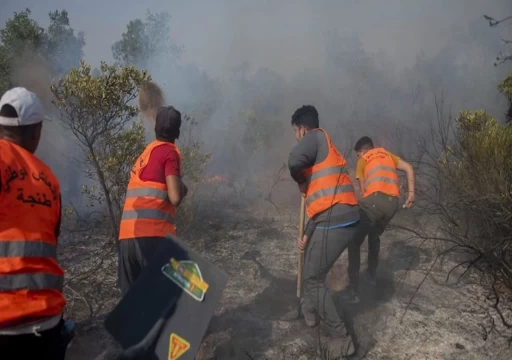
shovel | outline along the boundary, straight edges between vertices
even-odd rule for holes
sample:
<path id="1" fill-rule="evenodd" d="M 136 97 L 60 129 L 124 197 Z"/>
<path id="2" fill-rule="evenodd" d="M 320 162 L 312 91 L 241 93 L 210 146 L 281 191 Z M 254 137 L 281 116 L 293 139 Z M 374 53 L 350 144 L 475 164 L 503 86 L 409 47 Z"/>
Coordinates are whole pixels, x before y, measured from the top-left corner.
<path id="1" fill-rule="evenodd" d="M 294 309 L 285 314 L 279 319 L 282 321 L 294 321 L 299 319 L 302 315 L 301 305 L 300 301 L 302 290 L 302 273 L 304 258 L 304 251 L 298 249 L 297 270 L 297 288 L 296 292 L 297 298 L 297 302 L 295 305 Z M 301 204 L 299 224 L 299 238 L 302 238 L 304 235 L 305 213 L 305 200 L 303 196 L 301 199 Z"/>
<path id="2" fill-rule="evenodd" d="M 304 251 L 299 249 L 298 248 L 298 253 L 297 276 L 297 296 L 300 300 L 301 294 L 302 277 L 302 273 L 304 258 Z M 302 239 L 304 235 L 305 211 L 305 200 L 303 196 L 301 196 L 301 203 L 299 223 L 299 239 Z"/>

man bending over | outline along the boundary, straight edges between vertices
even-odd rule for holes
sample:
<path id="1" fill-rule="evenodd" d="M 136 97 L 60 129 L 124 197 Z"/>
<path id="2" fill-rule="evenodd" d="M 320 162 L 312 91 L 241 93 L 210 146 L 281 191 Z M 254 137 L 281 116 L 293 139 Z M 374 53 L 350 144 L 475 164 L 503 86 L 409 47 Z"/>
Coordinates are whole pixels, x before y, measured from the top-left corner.
<path id="1" fill-rule="evenodd" d="M 404 207 L 409 208 L 413 205 L 415 197 L 414 192 L 415 187 L 413 167 L 407 162 L 383 148 L 375 148 L 372 141 L 369 137 L 365 136 L 358 140 L 354 148 L 359 158 L 357 163 L 356 176 L 359 182 L 361 198 L 359 204 L 361 211 L 361 233 L 349 247 L 349 264 L 348 268 L 349 282 L 345 300 L 354 303 L 359 301 L 357 294 L 359 282 L 360 258 L 360 246 L 368 234 L 368 267 L 366 273 L 366 278 L 372 285 L 376 285 L 376 272 L 378 263 L 380 247 L 380 237 L 390 221 L 398 210 L 399 190 L 397 170 L 401 170 L 406 173 L 408 185 L 408 194 Z"/>

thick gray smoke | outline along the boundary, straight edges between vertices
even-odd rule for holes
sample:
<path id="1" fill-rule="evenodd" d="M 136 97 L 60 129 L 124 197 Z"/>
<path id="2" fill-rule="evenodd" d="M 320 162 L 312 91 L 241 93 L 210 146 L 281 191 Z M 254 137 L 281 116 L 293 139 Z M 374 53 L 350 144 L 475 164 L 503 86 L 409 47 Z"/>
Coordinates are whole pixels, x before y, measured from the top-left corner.
<path id="1" fill-rule="evenodd" d="M 86 32 L 85 60 L 97 66 L 100 60 L 112 61 L 111 45 L 120 38 L 130 20 L 144 18 L 147 7 L 153 13 L 164 11 L 171 15 L 171 39 L 183 48 L 183 55 L 171 62 L 161 58 L 150 59 L 148 69 L 155 82 L 161 86 L 167 101 L 184 113 L 195 117 L 200 125 L 193 131 L 213 157 L 208 169 L 213 175 L 227 173 L 244 178 L 275 171 L 282 165 L 295 141 L 290 126 L 290 117 L 294 110 L 305 103 L 318 107 L 322 126 L 328 130 L 350 162 L 354 159 L 351 149 L 359 136 L 370 135 L 377 142 L 406 157 L 412 157 L 416 146 L 414 135 L 425 131 L 436 114 L 434 102 L 442 96 L 446 107 L 454 116 L 462 109 L 485 109 L 500 120 L 504 117 L 505 101 L 496 91 L 496 85 L 510 68 L 510 64 L 493 68 L 494 57 L 504 49 L 500 39 L 511 35 L 511 24 L 491 29 L 482 15 L 500 16 L 512 14 L 512 2 L 505 0 L 486 2 L 478 0 L 420 0 L 405 2 L 398 0 L 326 1 L 266 1 L 172 2 L 160 0 L 128 5 L 124 2 L 87 2 L 87 8 L 55 0 L 44 3 L 32 1 L 8 2 L 2 8 L 1 20 L 28 6 L 39 21 L 54 7 L 67 8 L 74 28 Z M 56 131 L 46 138 L 49 145 L 62 144 L 62 132 Z M 58 152 L 50 151 L 47 160 L 52 164 L 62 161 Z"/>
<path id="2" fill-rule="evenodd" d="M 15 86 L 22 86 L 37 94 L 47 116 L 43 126 L 41 142 L 37 150 L 37 155 L 50 165 L 61 181 L 61 191 L 66 202 L 70 200 L 79 208 L 83 202 L 80 193 L 80 185 L 88 182 L 80 172 L 80 168 L 76 160 L 80 155 L 73 135 L 63 127 L 52 103 L 53 95 L 50 88 L 54 80 L 46 62 L 37 54 L 31 51 L 25 51 L 11 69 L 11 80 Z"/>
<path id="3" fill-rule="evenodd" d="M 498 118 L 503 118 L 505 100 L 496 92 L 496 84 L 504 77 L 507 67 L 493 68 L 494 57 L 503 48 L 499 38 L 510 29 L 491 29 L 483 18 L 483 13 L 512 11 L 512 5 L 503 1 L 484 7 L 474 1 L 453 1 L 450 5 L 434 0 L 409 3 L 364 1 L 358 2 L 295 2 L 231 3 L 209 15 L 220 19 L 214 34 L 205 34 L 201 43 L 207 59 L 194 59 L 210 67 L 220 75 L 214 79 L 186 61 L 188 48 L 199 46 L 184 43 L 184 53 L 177 63 L 163 65 L 157 59 L 148 67 L 154 78 L 164 85 L 169 101 L 193 115 L 201 112 L 194 108 L 203 104 L 211 105 L 207 117 L 200 119 L 201 140 L 214 155 L 210 169 L 214 172 L 235 172 L 239 175 L 254 176 L 255 170 L 264 167 L 274 169 L 284 162 L 294 141 L 289 122 L 292 111 L 304 104 L 314 104 L 320 112 L 322 126 L 329 130 L 346 156 L 352 156 L 351 149 L 358 137 L 368 135 L 406 157 L 412 156 L 416 146 L 414 137 L 426 130 L 435 116 L 435 101 L 442 97 L 446 107 L 454 116 L 462 109 L 485 109 Z M 176 12 L 172 21 L 182 21 Z"/>

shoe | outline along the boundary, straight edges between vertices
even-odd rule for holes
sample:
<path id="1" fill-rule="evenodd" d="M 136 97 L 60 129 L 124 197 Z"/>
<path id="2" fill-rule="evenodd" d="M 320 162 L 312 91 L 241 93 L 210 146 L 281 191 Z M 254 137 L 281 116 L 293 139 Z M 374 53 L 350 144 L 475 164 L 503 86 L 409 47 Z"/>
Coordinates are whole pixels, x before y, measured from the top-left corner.
<path id="1" fill-rule="evenodd" d="M 357 293 L 353 287 L 349 285 L 343 292 L 342 290 L 341 298 L 344 303 L 352 304 L 356 304 L 360 302 L 360 300 L 357 294 Z"/>
<path id="2" fill-rule="evenodd" d="M 304 309 L 302 309 L 302 313 L 304 317 L 306 324 L 310 327 L 314 327 L 318 324 L 317 320 L 316 313 L 311 311 L 304 311 Z M 300 318 L 300 313 L 299 309 L 294 309 L 283 315 L 280 319 L 282 321 L 289 321 L 287 322 L 299 320 L 298 319 Z"/>
<path id="3" fill-rule="evenodd" d="M 342 358 L 346 358 L 351 356 L 355 354 L 356 350 L 355 347 L 354 342 L 351 335 L 347 335 L 345 336 L 335 340 L 336 346 L 341 346 L 341 354 Z"/>
<path id="4" fill-rule="evenodd" d="M 325 351 L 324 355 L 327 355 L 327 358 L 331 358 L 335 359 L 342 358 L 348 358 L 356 353 L 354 342 L 351 335 L 347 335 L 340 337 L 333 337 L 327 338 Z"/>
<path id="5" fill-rule="evenodd" d="M 364 275 L 366 281 L 372 285 L 375 286 L 377 285 L 377 279 L 375 274 L 367 271 Z"/>
<path id="6" fill-rule="evenodd" d="M 315 327 L 317 324 L 317 317 L 315 312 L 310 311 L 306 311 L 303 309 L 302 308 L 302 313 L 303 313 L 306 324 L 310 327 Z"/>

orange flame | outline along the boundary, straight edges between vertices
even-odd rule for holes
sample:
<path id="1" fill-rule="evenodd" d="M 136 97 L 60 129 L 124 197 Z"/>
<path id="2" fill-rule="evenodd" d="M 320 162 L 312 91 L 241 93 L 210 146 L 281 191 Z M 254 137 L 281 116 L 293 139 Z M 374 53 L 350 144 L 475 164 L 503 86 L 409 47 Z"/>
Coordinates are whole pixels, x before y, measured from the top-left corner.
<path id="1" fill-rule="evenodd" d="M 228 177 L 226 176 L 228 175 L 218 175 L 214 176 L 205 180 L 204 182 L 209 183 L 216 183 L 226 181 Z"/>

